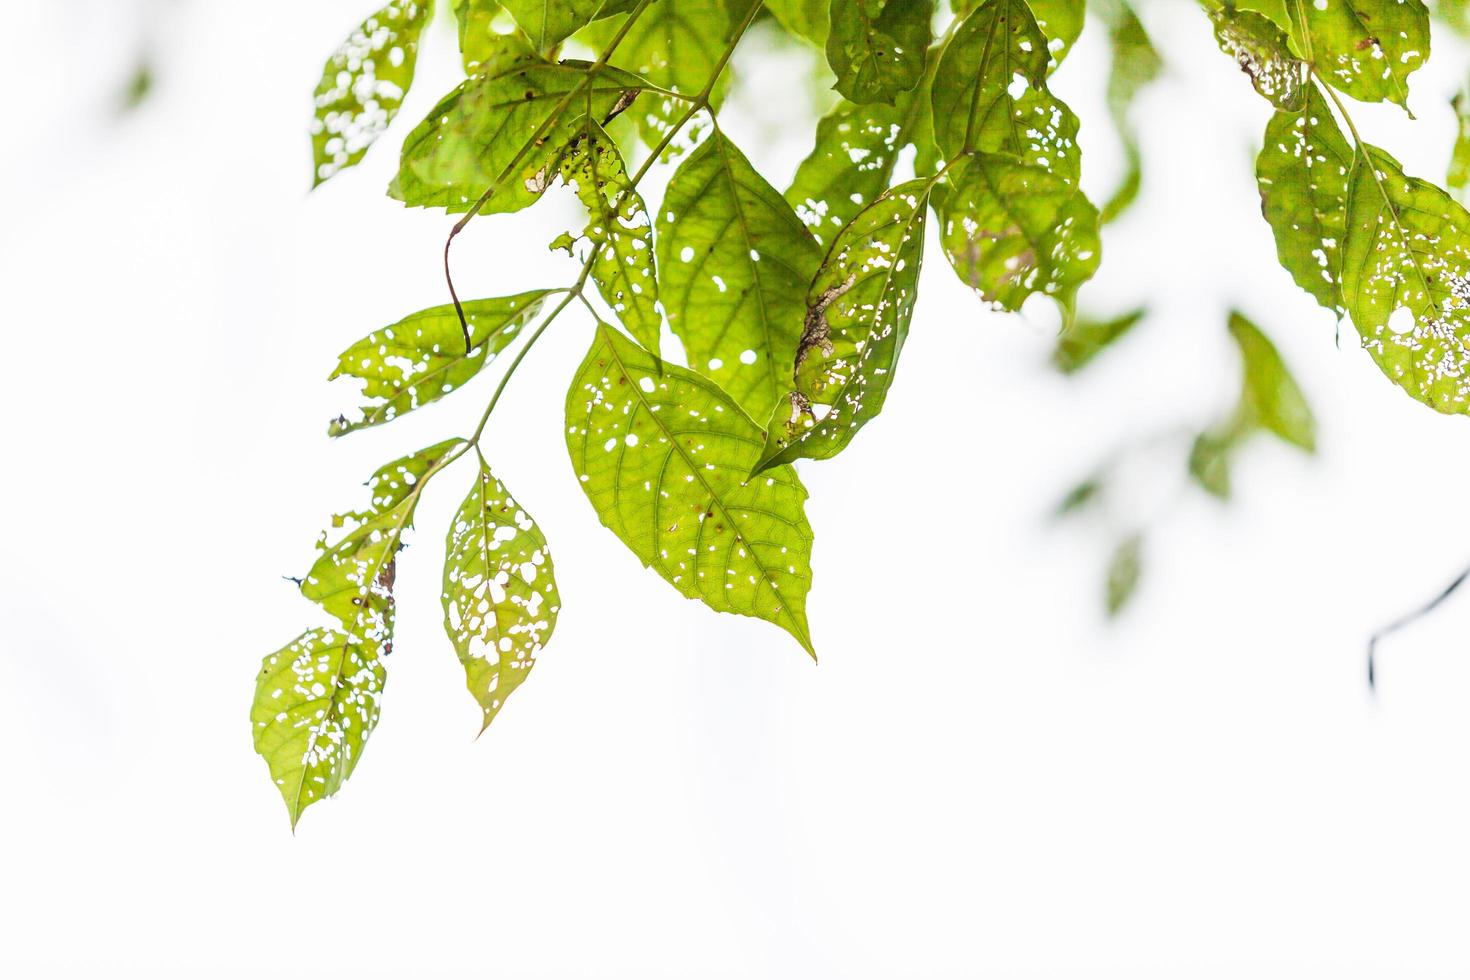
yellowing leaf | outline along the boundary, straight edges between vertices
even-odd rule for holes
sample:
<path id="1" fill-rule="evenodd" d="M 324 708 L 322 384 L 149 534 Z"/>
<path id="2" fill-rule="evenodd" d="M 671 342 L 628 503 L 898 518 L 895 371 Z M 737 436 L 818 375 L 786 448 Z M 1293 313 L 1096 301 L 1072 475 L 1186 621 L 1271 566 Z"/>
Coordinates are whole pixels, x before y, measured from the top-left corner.
<path id="1" fill-rule="evenodd" d="M 575 471 L 598 516 L 638 558 L 687 597 L 698 598 L 715 610 L 757 617 L 784 628 L 814 657 L 804 605 L 812 578 L 810 564 L 812 533 L 804 514 L 805 490 L 793 469 L 783 466 L 750 478 L 762 450 L 761 430 L 720 388 L 702 375 L 661 361 L 605 324 L 599 324 L 592 346 L 574 378 L 566 403 L 568 447 Z"/>

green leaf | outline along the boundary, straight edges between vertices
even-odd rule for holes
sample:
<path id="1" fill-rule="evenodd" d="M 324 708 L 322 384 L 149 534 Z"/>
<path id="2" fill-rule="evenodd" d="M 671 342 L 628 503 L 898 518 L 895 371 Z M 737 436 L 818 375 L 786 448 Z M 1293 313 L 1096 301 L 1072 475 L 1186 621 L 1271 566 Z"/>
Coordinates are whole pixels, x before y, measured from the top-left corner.
<path id="1" fill-rule="evenodd" d="M 1052 356 L 1053 365 L 1063 374 L 1072 374 L 1083 368 L 1099 354 L 1143 319 L 1147 311 L 1141 307 L 1117 317 L 1106 319 L 1079 317 L 1068 326 L 1059 338 Z"/>
<path id="2" fill-rule="evenodd" d="M 413 80 L 420 34 L 432 11 L 432 0 L 391 0 L 356 28 L 327 61 L 314 96 L 316 113 L 311 127 L 315 186 L 359 162 L 396 115 Z"/>
<path id="3" fill-rule="evenodd" d="M 454 0 L 463 65 L 468 74 L 502 75 L 520 65 L 534 63 L 541 60 L 525 35 L 517 29 L 501 32 L 496 29 L 497 20 L 509 16 L 497 0 Z"/>
<path id="4" fill-rule="evenodd" d="M 372 496 L 367 510 L 335 515 L 332 527 L 346 530 L 336 543 L 327 547 L 324 535 L 319 547 L 322 552 L 300 585 L 303 596 L 319 604 L 356 637 L 389 645 L 394 617 L 392 590 L 396 557 L 404 530 L 410 525 L 423 486 L 437 471 L 462 454 L 467 443 L 455 437 L 394 461 L 380 468 L 367 484 Z"/>
<path id="5" fill-rule="evenodd" d="M 265 659 L 258 677 L 251 715 L 255 751 L 266 760 L 270 773 L 288 808 L 292 829 L 308 806 L 337 792 L 353 771 L 378 720 L 386 674 L 381 641 L 324 629 L 311 629 Z"/>
<path id="6" fill-rule="evenodd" d="M 1188 463 L 1189 473 L 1202 488 L 1220 500 L 1228 500 L 1231 494 L 1231 456 L 1236 444 L 1236 435 L 1228 431 L 1210 430 L 1199 435 L 1192 445 Z"/>
<path id="7" fill-rule="evenodd" d="M 1074 181 L 1077 175 L 1075 144 L 1076 119 L 1066 107 L 1052 98 L 1046 88 L 1048 57 L 1046 39 L 1024 0 L 984 0 L 954 31 L 941 56 L 934 79 L 932 97 L 936 142 L 947 159 L 953 160 L 968 151 L 1005 152 L 1020 156 L 1034 142 L 1048 148 L 1057 143 L 1050 166 L 1062 168 Z M 1060 119 L 1050 119 L 1055 106 L 1061 108 Z M 1064 166 L 1069 157 L 1074 165 Z"/>
<path id="8" fill-rule="evenodd" d="M 1107 95 L 1109 111 L 1123 147 L 1126 168 L 1124 178 L 1101 209 L 1101 223 L 1105 225 L 1116 219 L 1135 202 L 1142 182 L 1142 156 L 1136 132 L 1128 115 L 1139 91 L 1157 78 L 1163 67 L 1163 60 L 1131 7 L 1120 0 L 1110 27 L 1112 53 Z"/>
<path id="9" fill-rule="evenodd" d="M 576 135 L 561 161 L 561 175 L 568 184 L 575 185 L 579 197 L 589 213 L 589 222 L 581 234 L 593 250 L 591 275 L 603 297 L 621 322 L 642 345 L 657 353 L 663 321 L 658 307 L 659 291 L 654 265 L 653 228 L 643 200 L 631 183 L 621 155 L 615 143 L 595 120 L 583 115 L 575 125 Z"/>
<path id="10" fill-rule="evenodd" d="M 824 48 L 837 80 L 834 87 L 849 100 L 859 103 L 883 102 L 893 104 L 897 95 L 916 87 L 923 73 L 926 51 L 930 41 L 934 0 L 830 0 L 830 31 Z"/>
<path id="11" fill-rule="evenodd" d="M 1098 477 L 1091 477 L 1073 486 L 1052 509 L 1052 519 L 1059 519 L 1080 512 L 1099 499 L 1104 491 L 1104 482 Z"/>
<path id="12" fill-rule="evenodd" d="M 1407 108 L 1408 76 L 1424 64 L 1430 54 L 1430 26 L 1427 8 L 1421 0 L 1301 0 L 1292 11 L 1306 22 L 1294 19 L 1298 53 L 1313 61 L 1320 76 L 1335 88 L 1365 103 L 1388 100 Z"/>
<path id="13" fill-rule="evenodd" d="M 1470 98 L 1464 90 L 1454 96 L 1451 104 L 1457 120 L 1457 133 L 1447 177 L 1447 185 L 1461 202 L 1465 201 L 1470 183 Z"/>
<path id="14" fill-rule="evenodd" d="M 411 206 L 442 207 L 452 213 L 467 212 L 489 188 L 495 191 L 481 210 L 486 213 L 513 212 L 533 204 L 551 183 L 561 154 L 575 132 L 575 119 L 588 112 L 604 122 L 638 95 L 642 85 L 636 77 L 607 66 L 594 78 L 586 62 L 566 61 L 561 63 L 521 66 L 504 75 L 481 74 L 468 79 L 443 99 L 405 140 L 400 168 L 389 195 Z"/>
<path id="15" fill-rule="evenodd" d="M 1227 325 L 1240 350 L 1244 365 L 1244 383 L 1240 411 L 1250 426 L 1262 428 L 1274 434 L 1283 441 L 1310 453 L 1315 452 L 1316 423 L 1305 397 L 1272 343 L 1259 328 L 1239 312 L 1232 312 Z"/>
<path id="16" fill-rule="evenodd" d="M 1109 617 L 1116 617 L 1129 601 L 1135 592 L 1141 576 L 1142 535 L 1134 534 L 1121 542 L 1115 550 L 1109 562 L 1106 580 L 1106 606 Z"/>
<path id="17" fill-rule="evenodd" d="M 791 368 L 806 311 L 805 293 L 822 259 L 819 247 L 788 204 L 724 135 L 717 130 L 682 163 L 670 181 L 660 210 L 658 248 L 663 303 L 671 328 L 684 345 L 690 365 L 713 379 L 753 417 L 764 419 L 789 388 Z"/>
<path id="18" fill-rule="evenodd" d="M 648 7 L 634 24 L 615 51 L 610 63 L 630 71 L 651 83 L 692 98 L 701 92 L 720 62 L 733 29 L 726 0 L 660 0 Z M 644 140 L 650 147 L 657 146 L 685 113 L 689 103 L 651 92 L 644 95 L 634 113 Z M 608 45 L 626 18 L 616 17 L 594 23 L 584 34 L 587 43 L 600 51 Z M 710 94 L 710 107 L 718 109 L 728 88 L 728 75 L 722 73 Z"/>
<path id="19" fill-rule="evenodd" d="M 1049 70 L 1054 70 L 1069 53 L 1082 32 L 1085 22 L 1086 0 L 1029 0 L 1029 5 L 1038 24 L 1047 38 L 1050 55 Z"/>
<path id="20" fill-rule="evenodd" d="M 526 678 L 555 627 L 559 604 L 551 558 L 542 532 L 493 475 L 482 458 L 476 481 L 462 504 L 447 534 L 442 598 L 446 630 L 465 669 L 468 688 L 483 710 L 482 731 L 489 726 L 504 703 Z"/>
<path id="21" fill-rule="evenodd" d="M 566 404 L 568 448 L 578 477 L 600 519 L 643 561 L 686 597 L 698 598 L 717 611 L 738 613 L 767 620 L 788 631 L 814 657 L 804 606 L 812 578 L 810 564 L 812 533 L 804 514 L 805 490 L 793 469 L 784 466 L 750 479 L 761 450 L 761 430 L 720 388 L 702 375 L 664 362 L 625 339 L 607 324 L 599 324 L 593 343 L 570 388 Z"/>
<path id="22" fill-rule="evenodd" d="M 625 11 L 633 5 L 632 0 L 499 0 L 529 38 L 535 51 L 544 54 L 549 53 L 563 41 L 598 18 Z"/>
<path id="23" fill-rule="evenodd" d="M 978 291 L 984 300 L 1008 311 L 1018 311 L 1028 297 L 1038 293 L 1054 298 L 1070 318 L 1078 288 L 1097 271 L 1101 255 L 1098 211 L 1071 182 L 1053 171 L 1001 154 L 971 153 L 947 175 L 946 191 L 935 199 L 943 249 L 961 280 Z"/>
<path id="24" fill-rule="evenodd" d="M 1300 112 L 1277 111 L 1268 123 L 1256 170 L 1263 212 L 1272 229 L 1280 262 L 1297 284 L 1340 317 L 1345 310 L 1342 292 L 1342 246 L 1347 234 L 1346 217 L 1348 178 L 1354 156 L 1321 94 L 1313 88 Z"/>
<path id="25" fill-rule="evenodd" d="M 355 420 L 340 416 L 329 425 L 329 435 L 336 437 L 363 428 L 382 424 L 441 398 L 466 383 L 522 333 L 522 328 L 536 317 L 549 290 L 535 290 L 508 297 L 464 302 L 463 310 L 471 331 L 471 350 L 466 353 L 460 321 L 452 304 L 425 309 L 364 337 L 343 352 L 330 378 L 349 377 L 363 381 L 362 394 L 366 401 Z"/>
<path id="26" fill-rule="evenodd" d="M 766 0 L 765 5 L 775 19 L 790 33 L 806 39 L 818 47 L 824 47 L 830 32 L 830 0 Z"/>
<path id="27" fill-rule="evenodd" d="M 823 459 L 837 455 L 868 421 L 880 414 L 910 325 L 922 261 L 929 180 L 914 180 L 895 186 L 857 216 L 836 238 L 807 292 L 804 324 L 796 355 L 795 390 L 774 407 L 758 471 L 802 458 Z"/>
<path id="28" fill-rule="evenodd" d="M 928 107 L 928 91 L 923 85 L 899 96 L 895 105 L 872 104 L 860 105 L 841 100 L 818 124 L 814 148 L 799 167 L 785 197 L 818 241 L 826 245 L 864 208 L 890 187 L 900 152 L 911 143 Z"/>
<path id="29" fill-rule="evenodd" d="M 1444 413 L 1465 413 L 1470 395 L 1470 304 L 1470 214 L 1442 190 L 1422 180 L 1406 176 L 1391 156 L 1375 147 L 1359 147 L 1349 182 L 1346 241 L 1343 257 L 1343 287 L 1347 308 L 1362 341 L 1387 376 L 1416 399 Z"/>
<path id="30" fill-rule="evenodd" d="M 1210 11 L 1217 42 L 1221 50 L 1235 59 L 1240 68 L 1250 79 L 1257 92 L 1279 109 L 1293 112 L 1302 109 L 1306 101 L 1309 86 L 1307 64 L 1293 54 L 1287 36 L 1279 26 L 1261 14 L 1226 7 Z"/>

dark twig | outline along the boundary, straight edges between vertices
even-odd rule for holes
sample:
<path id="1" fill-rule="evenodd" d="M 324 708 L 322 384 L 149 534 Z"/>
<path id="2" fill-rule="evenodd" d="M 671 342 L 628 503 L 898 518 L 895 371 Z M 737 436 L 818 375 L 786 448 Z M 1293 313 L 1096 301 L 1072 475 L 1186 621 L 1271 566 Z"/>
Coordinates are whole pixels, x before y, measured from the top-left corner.
<path id="1" fill-rule="evenodd" d="M 1371 636 L 1368 645 L 1367 670 L 1370 690 L 1376 691 L 1376 646 L 1381 639 L 1413 623 L 1433 611 L 1461 587 L 1470 577 L 1470 568 L 1466 568 L 1451 583 L 1426 605 L 1380 629 Z"/>

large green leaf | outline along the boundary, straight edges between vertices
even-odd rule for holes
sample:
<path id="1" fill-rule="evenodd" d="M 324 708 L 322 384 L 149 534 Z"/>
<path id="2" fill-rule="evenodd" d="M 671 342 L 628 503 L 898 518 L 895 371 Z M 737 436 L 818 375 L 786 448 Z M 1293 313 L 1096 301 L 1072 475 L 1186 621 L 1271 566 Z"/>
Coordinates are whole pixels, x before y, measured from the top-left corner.
<path id="1" fill-rule="evenodd" d="M 1428 12 L 1422 0 L 1293 0 L 1289 12 L 1293 19 L 1296 52 L 1312 61 L 1318 74 L 1332 86 L 1361 101 L 1391 101 L 1407 108 L 1408 76 L 1424 64 L 1430 53 L 1430 28 Z"/>
<path id="2" fill-rule="evenodd" d="M 1470 214 L 1442 190 L 1422 180 L 1406 176 L 1394 159 L 1375 147 L 1360 147 L 1356 154 L 1348 188 L 1347 237 L 1343 252 L 1343 290 L 1348 311 L 1363 342 L 1388 377 L 1418 400 L 1444 413 L 1465 413 L 1470 398 L 1470 256 Z"/>
<path id="3" fill-rule="evenodd" d="M 455 437 L 380 467 L 367 484 L 371 497 L 368 509 L 334 516 L 333 528 L 346 531 L 330 546 L 323 540 L 319 546 L 321 553 L 300 585 L 304 596 L 320 605 L 356 637 L 389 644 L 394 616 L 392 591 L 396 556 L 405 529 L 410 526 L 423 484 L 439 470 L 463 453 L 466 442 Z"/>
<path id="4" fill-rule="evenodd" d="M 617 48 L 610 63 L 633 72 L 653 84 L 692 97 L 702 91 L 719 63 L 731 35 L 731 15 L 726 0 L 658 0 L 643 12 Z M 641 97 L 634 114 L 648 146 L 657 146 L 685 113 L 687 101 L 650 92 Z M 582 36 L 598 50 L 605 48 L 626 18 L 616 17 L 594 23 Z M 722 73 L 710 93 L 710 105 L 717 110 L 728 87 L 728 75 Z M 751 0 L 736 0 L 743 12 Z"/>
<path id="5" fill-rule="evenodd" d="M 607 66 L 593 77 L 586 62 L 568 62 L 522 66 L 502 75 L 481 74 L 466 80 L 439 103 L 405 140 L 399 172 L 390 188 L 390 195 L 411 206 L 442 207 L 453 213 L 468 211 L 489 188 L 495 191 L 482 208 L 485 213 L 514 212 L 534 203 L 551 183 L 561 154 L 575 132 L 575 119 L 589 112 L 604 123 L 609 115 L 626 106 L 642 88 L 637 78 Z"/>
<path id="6" fill-rule="evenodd" d="M 497 75 L 504 74 L 519 65 L 537 62 L 540 58 L 523 32 L 517 29 L 501 32 L 496 29 L 496 21 L 507 15 L 498 0 L 454 0 L 462 62 L 467 73 Z"/>
<path id="7" fill-rule="evenodd" d="M 358 429 L 382 424 L 441 398 L 466 383 L 522 333 L 522 328 L 536 317 L 549 290 L 536 290 L 507 297 L 464 302 L 463 311 L 471 333 L 471 349 L 466 353 L 461 324 L 453 304 L 425 309 L 364 337 L 343 352 L 330 378 L 349 377 L 363 381 L 362 394 L 366 401 L 356 419 L 339 416 L 329 424 L 330 436 L 340 436 Z"/>
<path id="8" fill-rule="evenodd" d="M 659 290 L 654 265 L 653 228 L 643 200 L 631 183 L 622 157 L 615 143 L 595 120 L 584 115 L 574 125 L 576 134 L 561 161 L 562 179 L 575 186 L 579 197 L 589 214 L 589 222 L 581 234 L 592 249 L 591 275 L 603 297 L 627 329 L 647 348 L 657 353 L 662 325 L 658 304 Z M 572 248 L 571 236 L 564 236 L 557 244 Z"/>
<path id="9" fill-rule="evenodd" d="M 830 0 L 766 0 L 765 5 L 772 15 L 788 32 L 808 40 L 819 47 L 824 47 L 830 32 Z"/>
<path id="10" fill-rule="evenodd" d="M 1299 286 L 1313 295 L 1321 305 L 1341 316 L 1345 309 L 1342 296 L 1342 246 L 1346 236 L 1346 205 L 1349 173 L 1354 155 L 1322 95 L 1314 89 L 1309 93 L 1303 110 L 1296 112 L 1277 111 L 1267 125 L 1256 169 L 1263 211 L 1275 237 L 1279 261 Z"/>
<path id="11" fill-rule="evenodd" d="M 566 404 L 568 449 L 582 486 L 599 517 L 645 565 L 652 567 L 684 596 L 698 598 L 717 611 L 738 613 L 767 620 L 788 631 L 814 657 L 804 606 L 812 578 L 810 564 L 812 533 L 803 510 L 807 494 L 792 467 L 781 467 L 751 478 L 762 448 L 761 429 L 718 386 L 700 374 L 666 363 L 627 340 L 608 324 L 599 324 L 593 343 L 570 388 Z"/>
<path id="12" fill-rule="evenodd" d="M 1101 208 L 1101 223 L 1106 224 L 1120 216 L 1136 200 L 1142 184 L 1143 160 L 1135 129 L 1129 117 L 1132 105 L 1141 89 L 1156 79 L 1163 67 L 1163 60 L 1131 6 L 1120 0 L 1114 6 L 1115 12 L 1110 24 L 1111 61 L 1107 92 L 1108 108 L 1123 148 L 1126 166 L 1125 175 L 1117 188 Z"/>
<path id="13" fill-rule="evenodd" d="M 583 28 L 595 19 L 628 10 L 633 4 L 633 0 L 499 0 L 529 38 L 536 51 L 548 54 L 564 40 Z"/>
<path id="14" fill-rule="evenodd" d="M 830 30 L 826 43 L 827 58 L 836 76 L 835 88 L 851 101 L 859 103 L 882 102 L 892 104 L 898 95 L 915 87 L 923 74 L 926 51 L 930 41 L 934 0 L 830 0 Z"/>
<path id="15" fill-rule="evenodd" d="M 315 94 L 315 117 L 311 128 L 314 163 L 314 187 L 359 161 L 396 115 L 413 80 L 421 30 L 432 12 L 432 0 L 390 0 L 349 35 L 327 61 Z"/>
<path id="16" fill-rule="evenodd" d="M 806 310 L 805 294 L 821 260 L 820 248 L 788 204 L 721 132 L 716 131 L 679 167 L 670 182 L 660 209 L 658 250 L 663 302 L 671 328 L 684 344 L 690 365 L 712 378 L 753 417 L 764 418 L 789 388 L 791 366 Z"/>
<path id="17" fill-rule="evenodd" d="M 929 180 L 914 180 L 896 186 L 864 210 L 838 235 L 807 293 L 805 323 L 796 356 L 795 390 L 774 407 L 760 464 L 762 470 L 802 458 L 825 459 L 842 451 L 861 427 L 881 412 L 912 317 L 922 259 Z"/>
<path id="18" fill-rule="evenodd" d="M 1259 93 L 1279 109 L 1290 111 L 1300 110 L 1305 104 L 1309 87 L 1307 64 L 1293 54 L 1288 37 L 1278 25 L 1263 15 L 1226 6 L 1211 12 L 1217 42 L 1222 51 L 1233 57 Z"/>
<path id="19" fill-rule="evenodd" d="M 559 603 L 550 555 L 542 532 L 481 460 L 477 478 L 452 522 L 447 536 L 442 598 L 446 630 L 465 669 L 468 688 L 483 710 L 483 728 L 487 728 L 512 692 L 525 680 L 555 627 Z"/>
<path id="20" fill-rule="evenodd" d="M 255 749 L 265 760 L 287 807 L 293 829 L 306 807 L 337 792 L 351 774 L 378 719 L 386 676 L 383 641 L 322 629 L 313 628 L 264 660 L 257 682 L 251 717 Z"/>

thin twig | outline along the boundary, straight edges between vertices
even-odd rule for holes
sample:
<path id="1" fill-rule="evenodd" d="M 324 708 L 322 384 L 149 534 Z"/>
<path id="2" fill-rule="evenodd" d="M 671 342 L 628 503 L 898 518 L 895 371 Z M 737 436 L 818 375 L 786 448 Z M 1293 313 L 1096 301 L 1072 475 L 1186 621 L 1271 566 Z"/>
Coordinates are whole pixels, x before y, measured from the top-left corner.
<path id="1" fill-rule="evenodd" d="M 1376 692 L 1376 648 L 1379 641 L 1385 637 L 1415 622 L 1433 611 L 1461 587 L 1470 577 L 1470 568 L 1466 568 L 1440 593 L 1426 605 L 1380 629 L 1371 636 L 1368 645 L 1367 668 L 1369 689 Z"/>

